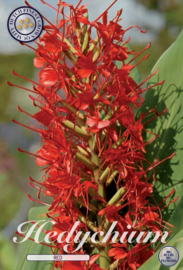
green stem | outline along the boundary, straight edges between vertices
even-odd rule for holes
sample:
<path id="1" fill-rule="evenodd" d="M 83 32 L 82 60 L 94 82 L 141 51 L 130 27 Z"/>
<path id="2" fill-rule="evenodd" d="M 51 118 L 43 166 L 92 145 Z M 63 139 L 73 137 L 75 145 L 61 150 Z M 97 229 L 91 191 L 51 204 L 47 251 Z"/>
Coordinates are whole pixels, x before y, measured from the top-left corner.
<path id="1" fill-rule="evenodd" d="M 108 246 L 105 247 L 105 248 L 100 251 L 100 255 L 101 255 L 99 258 L 99 264 L 100 268 L 105 269 L 108 267 L 109 267 L 110 263 L 110 259 L 108 255 Z"/>
<path id="2" fill-rule="evenodd" d="M 113 205 L 117 203 L 125 193 L 126 191 L 126 189 L 124 188 L 120 188 L 116 193 L 111 199 L 108 203 L 109 205 Z"/>
<path id="3" fill-rule="evenodd" d="M 63 100 L 59 102 L 61 103 L 61 104 L 69 110 L 76 115 L 77 115 L 80 120 L 84 121 L 84 117 L 79 111 L 69 104 L 68 104 Z M 84 126 L 84 123 L 83 124 Z"/>
<path id="4" fill-rule="evenodd" d="M 109 175 L 110 170 L 108 166 L 104 171 L 100 177 L 100 182 L 101 184 L 105 184 L 106 181 Z"/>
<path id="5" fill-rule="evenodd" d="M 106 186 L 109 186 L 113 180 L 118 174 L 119 172 L 116 170 L 112 172 L 112 174 L 108 179 L 106 184 L 108 185 Z"/>
<path id="6" fill-rule="evenodd" d="M 111 175 L 109 177 L 110 169 L 108 166 L 104 171 L 100 177 L 100 183 L 105 184 L 107 181 L 107 186 L 110 184 L 118 173 L 118 172 L 117 170 L 113 171 Z"/>
<path id="7" fill-rule="evenodd" d="M 99 159 L 98 155 L 95 151 L 96 147 L 96 140 L 95 136 L 91 136 L 90 141 L 89 139 L 89 144 L 91 151 L 91 158 L 92 162 L 99 166 L 97 168 L 93 170 L 94 176 L 96 183 L 98 183 L 98 193 L 100 197 L 106 200 L 106 196 L 105 185 L 100 183 L 99 180 L 99 176 L 98 169 L 100 165 L 99 163 Z M 110 259 L 108 256 L 108 246 L 106 245 L 99 252 L 101 256 L 99 258 L 99 266 L 103 269 L 104 269 L 110 265 Z M 97 217 L 98 223 L 98 227 L 100 228 L 103 222 L 104 218 L 103 218 L 98 215 Z M 102 209 L 103 205 L 101 202 L 98 206 L 99 209 Z M 99 241 L 103 240 L 102 239 L 101 235 L 100 237 L 99 235 Z"/>
<path id="8" fill-rule="evenodd" d="M 92 175 L 90 175 L 81 170 L 80 169 L 81 176 L 84 180 L 88 180 L 91 181 L 91 179 Z M 95 196 L 94 194 L 95 194 L 93 190 L 93 192 L 92 195 Z"/>
<path id="9" fill-rule="evenodd" d="M 76 200 L 76 199 L 73 195 L 72 198 L 71 196 L 72 200 L 79 204 L 81 205 L 79 206 L 83 205 L 85 208 L 85 206 L 81 197 L 77 199 L 79 200 Z M 91 211 L 95 214 L 99 213 L 98 212 L 98 210 L 93 204 L 89 203 L 89 207 Z"/>
<path id="10" fill-rule="evenodd" d="M 118 264 L 119 260 L 117 260 L 107 268 L 105 269 L 108 270 L 113 270 L 117 269 Z"/>
<path id="11" fill-rule="evenodd" d="M 76 155 L 76 159 L 80 162 L 82 163 L 88 168 L 92 170 L 96 168 L 97 166 L 91 161 L 80 153 L 77 153 Z"/>
<path id="12" fill-rule="evenodd" d="M 74 135 L 81 137 L 87 140 L 91 137 L 90 136 L 87 132 L 75 125 L 71 122 L 67 120 L 65 120 L 62 122 L 64 126 L 68 128 L 69 130 L 74 132 Z"/>
<path id="13" fill-rule="evenodd" d="M 98 242 L 97 243 L 93 243 L 89 237 L 86 239 L 86 243 L 90 244 L 92 247 L 92 245 L 99 250 L 102 250 L 100 249 L 104 246 L 102 245 Z M 83 238 L 85 234 L 83 233 L 81 235 Z"/>
<path id="14" fill-rule="evenodd" d="M 76 67 L 77 64 L 76 59 L 75 58 L 71 52 L 72 51 L 67 50 L 66 52 L 65 50 L 65 54 L 69 59 Z"/>
<path id="15" fill-rule="evenodd" d="M 108 255 L 109 247 L 107 244 L 106 246 L 105 246 L 101 249 L 99 253 L 100 253 L 99 261 L 99 265 L 102 269 L 106 269 L 110 264 L 110 259 Z M 99 229 L 102 224 L 104 219 L 99 216 L 97 216 L 98 223 Z M 102 241 L 102 237 L 99 237 L 99 240 Z"/>
<path id="16" fill-rule="evenodd" d="M 95 226 L 93 222 L 89 220 L 77 209 L 78 215 L 78 219 L 82 222 L 87 225 L 87 227 L 93 231 L 94 232 L 98 232 L 99 230 L 99 228 Z"/>
<path id="17" fill-rule="evenodd" d="M 90 154 L 83 148 L 79 146 L 76 147 L 79 152 L 84 155 L 88 157 L 90 157 Z"/>

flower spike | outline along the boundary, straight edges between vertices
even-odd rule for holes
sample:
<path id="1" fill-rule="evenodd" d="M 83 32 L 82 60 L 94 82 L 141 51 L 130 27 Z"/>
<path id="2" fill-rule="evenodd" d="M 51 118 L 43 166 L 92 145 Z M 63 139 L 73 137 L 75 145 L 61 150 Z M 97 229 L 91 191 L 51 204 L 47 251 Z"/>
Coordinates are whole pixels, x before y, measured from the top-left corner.
<path id="1" fill-rule="evenodd" d="M 134 111 L 142 105 L 144 101 L 142 94 L 150 89 L 163 84 L 164 81 L 142 88 L 144 84 L 158 72 L 157 70 L 142 82 L 137 84 L 130 75 L 131 70 L 148 58 L 148 54 L 136 63 L 133 62 L 145 51 L 149 49 L 150 43 L 140 52 L 128 49 L 130 37 L 125 40 L 124 36 L 127 31 L 135 27 L 142 33 L 147 32 L 134 25 L 124 30 L 121 23 L 122 8 L 118 11 L 113 19 L 108 20 L 108 11 L 118 0 L 114 0 L 93 22 L 89 20 L 87 7 L 80 0 L 73 6 L 60 0 L 55 7 L 43 0 L 39 0 L 42 4 L 47 6 L 55 12 L 55 26 L 42 15 L 43 19 L 49 24 L 43 27 L 43 33 L 35 43 L 36 48 L 26 45 L 35 52 L 34 67 L 39 68 L 38 75 L 38 83 L 26 78 L 12 71 L 14 75 L 23 79 L 32 84 L 32 91 L 20 85 L 20 88 L 31 93 L 30 98 L 37 112 L 33 115 L 18 106 L 19 111 L 26 114 L 38 122 L 39 129 L 35 126 L 24 125 L 15 120 L 11 121 L 40 134 L 40 149 L 35 153 L 17 148 L 20 152 L 25 153 L 35 158 L 36 165 L 41 167 L 42 177 L 38 182 L 30 177 L 30 187 L 37 189 L 37 200 L 28 195 L 28 199 L 49 207 L 45 214 L 54 223 L 49 232 L 55 231 L 59 234 L 65 231 L 71 231 L 75 222 L 79 222 L 78 228 L 73 233 L 73 239 L 79 231 L 82 237 L 94 232 L 98 243 L 92 244 L 90 237 L 86 237 L 87 245 L 76 251 L 79 242 L 71 241 L 68 245 L 69 252 L 76 254 L 93 254 L 95 247 L 97 255 L 92 256 L 89 265 L 78 261 L 78 266 L 74 265 L 75 269 L 88 270 L 137 269 L 156 251 L 150 241 L 147 243 L 129 242 L 122 243 L 120 239 L 129 237 L 132 242 L 132 236 L 144 232 L 143 241 L 150 231 L 162 233 L 166 229 L 169 235 L 171 225 L 163 221 L 161 210 L 177 199 L 173 197 L 173 190 L 159 205 L 153 197 L 153 179 L 155 182 L 155 167 L 173 157 L 174 153 L 162 160 L 148 161 L 145 156 L 147 148 L 159 135 L 147 130 L 146 124 L 166 113 L 166 109 L 159 113 L 155 108 L 150 110 L 145 114 L 135 116 Z M 106 235 L 113 223 L 120 236 L 127 230 L 128 236 L 117 238 L 115 244 L 110 237 L 105 243 L 100 243 L 103 239 L 98 230 L 103 231 Z M 54 238 L 51 246 L 53 254 L 65 254 L 65 245 Z M 74 268 L 71 262 L 53 262 L 53 267 L 62 270 Z M 41 194 L 49 198 L 50 204 L 40 200 Z M 146 141 L 142 135 L 147 132 L 151 137 Z M 147 174 L 152 169 L 152 180 Z M 11 83 L 7 82 L 9 86 L 19 87 Z M 25 5 L 32 7 L 26 0 Z M 69 10 L 66 15 L 65 9 Z M 169 202 L 165 201 L 170 197 Z"/>

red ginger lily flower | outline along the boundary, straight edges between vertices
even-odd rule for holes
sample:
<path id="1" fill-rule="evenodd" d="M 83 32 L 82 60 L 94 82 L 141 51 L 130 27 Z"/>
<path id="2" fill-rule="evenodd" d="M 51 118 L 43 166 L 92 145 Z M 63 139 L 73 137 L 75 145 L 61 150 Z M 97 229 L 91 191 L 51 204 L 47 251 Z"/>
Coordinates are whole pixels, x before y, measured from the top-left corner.
<path id="1" fill-rule="evenodd" d="M 58 75 L 57 73 L 53 68 L 49 67 L 47 68 L 46 68 L 40 71 L 39 75 L 40 79 L 40 83 L 45 86 L 47 86 L 47 87 L 55 85 L 58 81 L 59 77 L 58 79 Z"/>
<path id="2" fill-rule="evenodd" d="M 52 199 L 47 215 L 57 223 L 51 228 L 59 232 L 69 229 L 76 220 L 81 220 L 83 232 L 105 230 L 107 226 L 114 221 L 118 221 L 117 229 L 122 233 L 129 223 L 137 233 L 143 228 L 147 233 L 150 229 L 162 232 L 164 228 L 161 218 L 160 206 L 156 204 L 152 205 L 149 200 L 152 195 L 152 187 L 146 174 L 147 170 L 151 170 L 162 161 L 157 160 L 152 165 L 144 157 L 145 148 L 153 139 L 148 142 L 144 141 L 142 135 L 144 128 L 143 120 L 148 115 L 141 115 L 137 121 L 132 111 L 142 105 L 143 99 L 140 95 L 145 91 L 141 87 L 143 83 L 138 85 L 130 76 L 130 71 L 137 65 L 132 65 L 132 60 L 127 61 L 132 54 L 134 60 L 144 51 L 149 48 L 149 44 L 140 54 L 129 50 L 126 45 L 130 40 L 123 42 L 125 31 L 119 23 L 121 11 L 117 12 L 116 17 L 108 22 L 107 15 L 108 10 L 116 1 L 95 20 L 91 23 L 87 17 L 87 10 L 85 6 L 80 6 L 81 0 L 75 7 L 59 0 L 57 9 L 44 1 L 40 1 L 56 11 L 56 21 L 55 26 L 44 18 L 50 24 L 43 27 L 45 31 L 37 44 L 36 55 L 34 62 L 35 67 L 42 68 L 39 74 L 39 83 L 26 79 L 33 84 L 33 89 L 20 88 L 31 93 L 30 98 L 39 111 L 31 117 L 37 120 L 41 126 L 39 130 L 36 126 L 26 127 L 40 134 L 42 146 L 38 152 L 28 154 L 35 156 L 37 165 L 42 167 L 43 174 L 42 181 L 37 181 L 30 178 L 33 187 L 38 188 L 38 198 L 41 192 Z M 81 263 L 55 262 L 54 267 L 61 269 L 76 269 L 99 270 L 118 260 L 118 268 L 124 270 L 136 270 L 155 251 L 147 244 L 142 245 L 137 243 L 131 248 L 129 243 L 122 245 L 116 244 L 112 245 L 109 241 L 105 247 L 90 245 L 87 251 L 92 255 L 96 247 L 100 255 L 97 261 L 93 260 L 93 265 Z M 150 111 L 153 120 L 167 111 L 158 113 L 155 109 Z M 63 252 L 62 245 L 55 244 L 55 251 Z M 94 29 L 96 33 L 96 38 L 94 41 L 91 34 Z M 121 68 L 117 68 L 116 61 L 121 62 Z M 69 9 L 69 14 L 64 13 L 65 6 Z M 79 252 L 86 253 L 86 246 Z M 14 76 L 24 77 L 13 72 Z M 113 193 L 112 185 L 117 189 Z M 147 162 L 148 169 L 144 169 Z M 19 108 L 20 112 L 25 112 Z M 70 250 L 74 250 L 71 245 Z M 28 152 L 18 149 L 22 152 Z"/>

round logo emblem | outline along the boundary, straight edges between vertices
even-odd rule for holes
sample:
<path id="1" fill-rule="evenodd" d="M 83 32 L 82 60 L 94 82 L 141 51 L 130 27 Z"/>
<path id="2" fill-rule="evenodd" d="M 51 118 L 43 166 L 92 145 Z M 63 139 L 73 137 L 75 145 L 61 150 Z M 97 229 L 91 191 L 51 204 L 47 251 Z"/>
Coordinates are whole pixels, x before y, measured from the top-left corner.
<path id="1" fill-rule="evenodd" d="M 30 42 L 36 39 L 41 35 L 43 28 L 43 20 L 39 12 L 33 8 L 25 6 L 24 7 L 20 7 L 14 10 L 10 15 L 8 19 L 8 23 L 7 24 L 10 35 L 16 40 L 25 43 Z"/>
<path id="2" fill-rule="evenodd" d="M 165 247 L 160 250 L 158 255 L 160 263 L 164 266 L 169 267 L 173 266 L 174 265 L 178 262 L 179 258 L 179 254 L 176 248 L 175 248 L 171 246 L 167 246 Z"/>

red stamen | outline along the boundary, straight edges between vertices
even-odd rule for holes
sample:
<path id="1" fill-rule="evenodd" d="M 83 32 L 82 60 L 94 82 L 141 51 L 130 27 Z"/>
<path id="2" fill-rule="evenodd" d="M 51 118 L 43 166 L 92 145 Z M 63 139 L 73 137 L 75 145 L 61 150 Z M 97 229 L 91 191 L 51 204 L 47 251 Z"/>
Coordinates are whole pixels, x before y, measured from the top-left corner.
<path id="1" fill-rule="evenodd" d="M 178 196 L 177 196 L 167 204 L 162 208 L 161 207 L 162 210 L 170 205 L 170 204 L 175 202 L 176 200 L 177 202 Z"/>
<path id="2" fill-rule="evenodd" d="M 19 148 L 17 148 L 18 151 L 22 153 L 25 153 L 29 155 L 33 156 L 37 158 L 39 158 L 46 161 L 50 163 L 52 163 L 54 162 L 47 159 L 42 157 L 42 156 L 35 154 L 29 152 L 21 149 Z"/>
<path id="3" fill-rule="evenodd" d="M 75 7 L 75 11 L 77 9 L 82 2 L 82 0 L 79 0 L 79 1 Z"/>
<path id="4" fill-rule="evenodd" d="M 31 201 L 34 201 L 41 204 L 45 206 L 50 206 L 48 207 L 52 206 L 48 204 L 41 201 L 39 201 L 35 199 L 33 199 L 29 194 L 28 197 Z"/>
<path id="5" fill-rule="evenodd" d="M 15 121 L 17 120 L 12 119 L 12 123 L 13 122 L 24 127 L 26 127 L 26 128 L 38 133 L 42 135 L 42 131 L 38 129 L 37 130 L 32 128 L 30 128 L 30 127 L 20 123 L 21 122 Z"/>
<path id="6" fill-rule="evenodd" d="M 133 28 L 137 28 L 140 32 L 141 33 L 146 33 L 148 31 L 143 31 L 141 28 L 136 25 L 135 25 L 128 27 L 125 31 L 124 29 L 124 33 Z"/>
<path id="7" fill-rule="evenodd" d="M 55 246 L 49 245 L 41 242 L 40 244 L 48 247 L 55 248 Z M 22 237 L 26 237 L 25 236 L 17 231 L 16 230 L 16 234 Z M 30 240 L 34 242 L 35 242 L 35 240 L 31 238 L 27 238 Z"/>
<path id="8" fill-rule="evenodd" d="M 139 85 L 138 86 L 135 90 L 139 89 L 140 87 L 152 77 L 159 71 L 159 69 L 155 69 L 157 70 L 148 77 Z"/>
<path id="9" fill-rule="evenodd" d="M 165 81 L 166 80 L 162 80 L 162 81 L 147 88 L 142 91 L 144 92 L 150 89 L 163 84 Z"/>
<path id="10" fill-rule="evenodd" d="M 168 157 L 167 157 L 159 162 L 157 164 L 155 161 L 154 165 L 150 166 L 145 172 L 146 172 L 157 166 L 163 162 L 168 159 L 171 159 L 175 154 L 175 152 L 173 153 Z"/>
<path id="11" fill-rule="evenodd" d="M 31 89 L 24 88 L 24 87 L 13 84 L 8 81 L 7 80 L 7 84 L 12 87 L 16 87 L 22 89 L 26 91 L 28 91 L 32 93 L 37 94 L 37 92 L 35 91 L 29 90 Z"/>
<path id="12" fill-rule="evenodd" d="M 172 195 L 173 195 L 173 194 L 175 191 L 174 187 L 171 192 L 165 197 L 159 205 L 162 205 L 167 199 L 168 198 Z"/>
<path id="13" fill-rule="evenodd" d="M 12 74 L 15 76 L 19 77 L 27 81 L 32 83 L 33 84 L 37 84 L 35 85 L 41 86 L 41 85 L 27 78 L 25 78 L 25 77 L 20 75 L 16 73 L 12 70 Z"/>
<path id="14" fill-rule="evenodd" d="M 93 23 L 97 22 L 111 7 L 119 0 L 114 0 L 108 8 L 98 17 L 93 21 Z"/>
<path id="15" fill-rule="evenodd" d="M 33 47 L 32 47 L 26 43 L 20 42 L 19 43 L 23 46 L 25 46 L 31 49 L 32 51 L 33 49 L 36 53 L 36 49 Z"/>
<path id="16" fill-rule="evenodd" d="M 155 136 L 160 138 L 161 136 L 157 134 L 143 128 L 143 130 L 150 134 L 155 135 Z"/>
<path id="17" fill-rule="evenodd" d="M 58 30 L 52 23 L 48 20 L 39 12 L 43 19 L 49 23 L 53 28 L 53 29 Z M 24 1 L 24 2 L 27 6 L 32 7 L 27 1 Z"/>
<path id="18" fill-rule="evenodd" d="M 158 112 L 154 109 L 156 116 L 155 116 L 149 120 L 142 124 L 145 125 L 158 117 L 164 114 L 169 110 L 167 109 L 166 108 L 163 112 L 159 113 L 156 113 Z"/>
<path id="19" fill-rule="evenodd" d="M 149 57 L 150 53 L 149 53 L 145 56 L 134 65 L 132 67 L 130 70 L 132 70 L 133 69 L 143 61 L 147 59 Z"/>
<path id="20" fill-rule="evenodd" d="M 144 51 L 149 49 L 151 45 L 151 43 L 149 43 L 144 49 L 139 52 L 127 63 L 125 64 L 128 65 L 135 60 L 138 56 L 144 52 Z"/>

